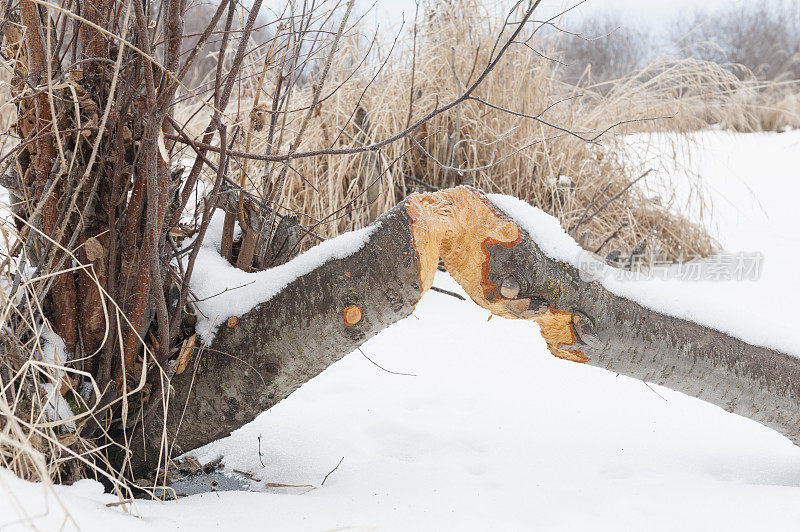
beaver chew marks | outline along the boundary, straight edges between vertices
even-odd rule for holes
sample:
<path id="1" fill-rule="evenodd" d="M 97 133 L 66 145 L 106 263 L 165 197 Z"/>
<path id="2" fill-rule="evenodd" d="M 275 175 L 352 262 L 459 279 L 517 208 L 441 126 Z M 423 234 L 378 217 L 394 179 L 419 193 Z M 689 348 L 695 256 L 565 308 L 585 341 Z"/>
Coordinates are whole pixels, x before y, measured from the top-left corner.
<path id="1" fill-rule="evenodd" d="M 497 213 L 492 206 L 481 194 L 471 187 L 460 186 L 455 188 L 429 193 L 412 194 L 405 202 L 406 209 L 411 218 L 410 227 L 419 270 L 420 296 L 431 287 L 440 257 L 451 275 L 477 304 L 502 317 L 518 319 L 528 319 L 538 323 L 551 353 L 557 357 L 584 363 L 588 358 L 580 351 L 561 348 L 574 344 L 576 338 L 572 328 L 572 313 L 548 308 L 538 312 L 531 312 L 530 300 L 501 297 L 490 301 L 486 298 L 496 287 L 489 279 L 489 245 L 513 247 L 522 240 L 521 228 L 513 221 Z"/>

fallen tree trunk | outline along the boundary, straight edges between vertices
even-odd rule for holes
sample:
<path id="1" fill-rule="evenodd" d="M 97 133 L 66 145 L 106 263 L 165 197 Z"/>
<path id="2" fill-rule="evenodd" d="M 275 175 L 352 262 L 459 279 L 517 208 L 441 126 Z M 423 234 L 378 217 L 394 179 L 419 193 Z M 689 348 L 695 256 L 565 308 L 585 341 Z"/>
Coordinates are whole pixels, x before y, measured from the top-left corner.
<path id="1" fill-rule="evenodd" d="M 159 452 L 165 428 L 170 455 L 191 450 L 224 436 L 256 417 L 388 325 L 409 315 L 422 294 L 431 286 L 439 258 L 475 302 L 498 316 L 536 321 L 553 355 L 577 362 L 584 362 L 681 391 L 767 425 L 800 445 L 800 359 L 771 349 L 755 346 L 713 329 L 654 311 L 609 291 L 600 281 L 592 281 L 568 260 L 547 255 L 536 238 L 494 200 L 467 186 L 428 194 L 414 194 L 382 216 L 361 234 L 366 242 L 350 254 L 328 260 L 296 278 L 267 301 L 221 325 L 210 343 L 170 382 L 174 390 L 166 416 L 161 406 L 132 443 L 131 465 L 138 474 L 164 463 L 166 454 Z M 322 245 L 335 246 L 335 240 Z"/>

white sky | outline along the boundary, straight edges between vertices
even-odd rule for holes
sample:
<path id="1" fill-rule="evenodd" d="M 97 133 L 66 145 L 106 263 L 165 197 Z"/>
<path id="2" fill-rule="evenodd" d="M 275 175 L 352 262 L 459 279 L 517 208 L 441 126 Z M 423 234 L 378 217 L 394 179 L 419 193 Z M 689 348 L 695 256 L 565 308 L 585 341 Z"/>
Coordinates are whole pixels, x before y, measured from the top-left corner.
<path id="1" fill-rule="evenodd" d="M 604 10 L 611 10 L 630 16 L 632 24 L 652 26 L 655 31 L 660 23 L 667 22 L 682 12 L 693 11 L 698 8 L 710 10 L 727 5 L 757 3 L 761 0 L 705 0 L 701 2 L 694 0 L 589 0 L 576 9 L 577 21 L 582 17 L 587 17 Z M 370 16 L 384 27 L 388 24 L 399 26 L 405 13 L 405 20 L 409 23 L 414 20 L 415 0 L 377 0 L 375 12 Z M 561 0 L 544 0 L 538 9 L 542 16 L 547 15 L 552 16 L 567 6 L 573 5 L 578 2 L 565 2 Z M 362 10 L 372 5 L 372 1 L 358 0 Z M 497 5 L 501 2 L 486 0 L 487 5 Z"/>

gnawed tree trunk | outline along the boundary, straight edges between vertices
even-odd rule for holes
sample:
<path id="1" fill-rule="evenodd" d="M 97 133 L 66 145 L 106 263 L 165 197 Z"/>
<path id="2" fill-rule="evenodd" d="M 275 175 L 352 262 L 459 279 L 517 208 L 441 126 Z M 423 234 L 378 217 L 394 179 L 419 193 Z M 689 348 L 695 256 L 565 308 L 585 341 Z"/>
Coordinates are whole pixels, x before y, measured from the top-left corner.
<path id="1" fill-rule="evenodd" d="M 560 358 L 584 362 L 681 391 L 767 425 L 800 445 L 800 359 L 771 349 L 754 346 L 707 327 L 659 313 L 607 291 L 599 282 L 585 282 L 577 268 L 546 256 L 532 236 L 487 197 L 468 186 L 433 193 L 412 195 L 376 221 L 368 241 L 361 249 L 344 258 L 328 261 L 291 283 L 270 300 L 223 325 L 209 345 L 171 383 L 174 391 L 165 421 L 160 408 L 132 447 L 132 469 L 139 474 L 158 465 L 162 429 L 165 425 L 172 453 L 190 450 L 224 436 L 291 394 L 295 389 L 390 324 L 409 315 L 421 295 L 431 286 L 439 258 L 476 303 L 499 316 L 537 321 L 551 352 Z"/>

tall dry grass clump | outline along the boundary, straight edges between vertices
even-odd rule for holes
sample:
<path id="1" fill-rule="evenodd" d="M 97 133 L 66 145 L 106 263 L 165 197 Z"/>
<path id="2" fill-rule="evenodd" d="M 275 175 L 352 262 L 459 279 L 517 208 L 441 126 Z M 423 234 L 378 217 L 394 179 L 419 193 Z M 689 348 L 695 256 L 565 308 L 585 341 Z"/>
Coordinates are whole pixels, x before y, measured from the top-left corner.
<path id="1" fill-rule="evenodd" d="M 691 58 L 679 59 L 664 58 L 620 79 L 596 86 L 606 90 L 594 91 L 595 86 L 587 83 L 587 97 L 595 99 L 595 105 L 604 107 L 607 112 L 617 117 L 620 113 L 633 113 L 643 116 L 670 116 L 668 120 L 661 120 L 656 123 L 645 122 L 629 125 L 626 130 L 646 131 L 659 130 L 685 133 L 711 127 L 742 132 L 777 131 L 800 127 L 800 83 L 789 81 L 759 81 L 742 66 L 732 69 L 728 66 L 714 62 Z"/>
<path id="2" fill-rule="evenodd" d="M 527 40 L 511 48 L 469 101 L 427 123 L 405 139 L 372 152 L 345 157 L 325 155 L 292 160 L 278 200 L 282 213 L 299 215 L 301 223 L 322 238 L 362 226 L 412 192 L 467 184 L 492 192 L 515 195 L 557 217 L 585 248 L 603 254 L 613 252 L 623 258 L 635 251 L 660 260 L 679 261 L 708 255 L 715 245 L 704 229 L 705 220 L 687 219 L 673 196 L 662 193 L 674 187 L 667 172 L 654 172 L 631 186 L 631 182 L 648 170 L 629 163 L 622 132 L 675 129 L 675 117 L 685 108 L 676 84 L 701 67 L 687 62 L 675 71 L 643 72 L 640 77 L 618 81 L 609 92 L 585 83 L 578 87 L 559 81 L 556 47 L 562 42 L 555 36 L 528 33 Z M 315 112 L 303 138 L 301 151 L 367 145 L 385 139 L 462 93 L 475 79 L 491 56 L 500 21 L 486 14 L 478 3 L 466 1 L 441 6 L 416 23 L 416 37 L 385 45 L 383 62 L 365 57 L 363 41 L 354 37 L 338 53 L 326 86 L 335 88 Z M 252 129 L 248 114 L 264 60 L 263 56 L 251 61 L 249 82 L 242 90 L 249 100 L 228 115 L 240 124 L 239 149 L 257 153 L 285 152 L 292 133 L 267 144 L 268 126 Z M 244 182 L 250 191 L 266 200 L 281 164 L 249 161 Z M 305 86 L 291 94 L 293 111 L 282 115 L 287 133 L 297 131 L 316 84 L 313 70 Z M 261 101 L 270 101 L 275 86 L 274 65 L 282 60 L 278 54 L 268 60 Z M 196 109 L 188 104 L 180 115 L 187 119 Z M 239 163 L 231 175 L 241 174 L 245 166 Z M 258 112 L 270 116 L 262 102 Z"/>
<path id="3" fill-rule="evenodd" d="M 84 359 L 68 357 L 64 343 L 53 330 L 45 315 L 44 304 L 39 294 L 42 286 L 52 279 L 53 275 L 36 275 L 31 256 L 27 255 L 14 217 L 10 215 L 9 196 L 0 193 L 0 271 L 0 367 L 0 467 L 13 472 L 18 478 L 41 483 L 48 500 L 60 505 L 58 494 L 52 490 L 53 483 L 71 483 L 83 478 L 93 478 L 102 482 L 123 501 L 132 497 L 131 484 L 107 459 L 107 445 L 99 445 L 97 439 L 75 430 L 79 423 L 86 429 L 94 422 L 101 431 L 107 427 L 108 403 L 102 403 L 102 395 L 92 375 L 83 369 Z M 21 246 L 24 263 L 8 252 Z M 3 489 L 4 496 L 14 498 L 13 490 Z M 25 519 L 24 505 L 17 504 Z"/>

